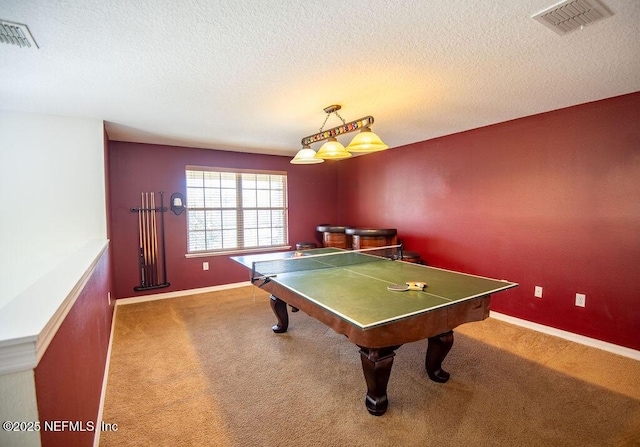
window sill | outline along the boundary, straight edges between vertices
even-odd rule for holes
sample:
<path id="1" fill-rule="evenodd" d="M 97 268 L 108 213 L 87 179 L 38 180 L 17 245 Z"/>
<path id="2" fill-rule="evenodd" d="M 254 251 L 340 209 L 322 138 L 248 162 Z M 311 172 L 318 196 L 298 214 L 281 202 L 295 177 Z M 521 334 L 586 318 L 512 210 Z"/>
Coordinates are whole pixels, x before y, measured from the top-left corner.
<path id="1" fill-rule="evenodd" d="M 231 250 L 225 251 L 207 252 L 189 253 L 185 254 L 185 258 L 191 258 L 212 257 L 221 256 L 238 255 L 254 253 L 272 252 L 275 251 L 289 250 L 293 247 L 289 245 L 282 245 L 284 246 L 267 247 L 263 248 L 243 249 Z"/>

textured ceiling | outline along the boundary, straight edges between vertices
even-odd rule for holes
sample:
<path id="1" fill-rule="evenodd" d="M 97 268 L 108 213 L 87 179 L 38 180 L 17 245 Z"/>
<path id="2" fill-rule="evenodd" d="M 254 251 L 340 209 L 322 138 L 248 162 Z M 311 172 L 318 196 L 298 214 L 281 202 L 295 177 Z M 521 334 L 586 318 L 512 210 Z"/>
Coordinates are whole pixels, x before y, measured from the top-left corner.
<path id="1" fill-rule="evenodd" d="M 110 139 L 276 154 L 294 155 L 300 148 L 300 138 L 316 132 L 325 119 L 324 106 L 342 104 L 341 114 L 348 122 L 370 114 L 375 118 L 374 130 L 389 146 L 394 147 L 551 110 L 640 90 L 640 0 L 603 0 L 614 16 L 562 37 L 530 18 L 557 0 L 431 0 L 427 1 L 269 0 L 1 0 L 0 19 L 27 24 L 40 48 L 31 50 L 0 44 L 0 109 L 105 119 Z M 332 116 L 326 126 L 335 127 L 341 122 Z"/>

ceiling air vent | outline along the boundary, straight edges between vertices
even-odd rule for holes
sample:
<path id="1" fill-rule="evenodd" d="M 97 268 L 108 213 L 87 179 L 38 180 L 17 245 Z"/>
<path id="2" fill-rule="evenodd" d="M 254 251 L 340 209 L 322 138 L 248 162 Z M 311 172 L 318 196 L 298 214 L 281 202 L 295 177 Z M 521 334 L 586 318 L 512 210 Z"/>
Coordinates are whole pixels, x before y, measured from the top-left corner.
<path id="1" fill-rule="evenodd" d="M 603 4 L 598 0 L 566 0 L 531 17 L 561 35 L 564 35 L 600 20 L 611 16 L 612 12 Z"/>
<path id="2" fill-rule="evenodd" d="M 0 19 L 0 43 L 10 44 L 25 48 L 37 49 L 38 47 L 33 37 L 29 31 L 27 26 L 23 24 L 15 23 L 3 20 Z"/>

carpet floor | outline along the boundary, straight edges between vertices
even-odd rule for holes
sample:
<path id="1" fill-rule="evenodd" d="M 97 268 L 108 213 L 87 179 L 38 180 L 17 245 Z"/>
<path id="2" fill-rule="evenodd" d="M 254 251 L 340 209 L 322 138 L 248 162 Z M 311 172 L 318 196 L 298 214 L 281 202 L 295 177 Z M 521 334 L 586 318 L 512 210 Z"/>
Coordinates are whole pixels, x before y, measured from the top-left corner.
<path id="1" fill-rule="evenodd" d="M 267 294 L 252 287 L 118 306 L 102 421 L 118 425 L 118 430 L 101 432 L 100 446 L 431 446 L 640 446 L 640 362 L 492 319 L 460 326 L 455 332 L 454 346 L 442 366 L 452 374 L 446 385 L 428 380 L 424 365 L 427 340 L 403 345 L 397 351 L 388 387 L 389 409 L 382 417 L 371 416 L 364 407 L 365 385 L 358 347 L 302 312 L 290 313 L 290 328 L 286 334 L 273 334 L 271 327 L 275 322 Z"/>

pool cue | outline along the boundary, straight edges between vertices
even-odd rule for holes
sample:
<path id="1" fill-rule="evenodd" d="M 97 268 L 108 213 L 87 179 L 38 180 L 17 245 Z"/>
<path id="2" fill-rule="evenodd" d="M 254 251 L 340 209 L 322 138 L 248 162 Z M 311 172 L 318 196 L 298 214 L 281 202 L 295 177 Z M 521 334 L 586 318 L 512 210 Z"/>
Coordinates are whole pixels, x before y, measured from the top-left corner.
<path id="1" fill-rule="evenodd" d="M 146 246 L 145 242 L 146 238 L 145 229 L 144 203 L 144 193 L 141 193 L 141 203 L 140 207 L 141 211 L 141 225 L 142 231 L 141 229 L 142 240 L 141 245 L 142 267 L 144 272 L 145 280 L 146 278 L 145 285 L 146 287 L 148 278 L 146 272 Z"/>
<path id="2" fill-rule="evenodd" d="M 155 285 L 159 284 L 158 268 L 157 261 L 157 233 L 156 218 L 155 195 L 154 191 L 151 194 L 151 212 L 152 234 L 151 248 L 152 250 L 152 264 L 154 283 Z"/>
<path id="3" fill-rule="evenodd" d="M 161 225 L 162 231 L 161 235 L 162 255 L 162 262 L 163 284 L 168 285 L 166 275 L 166 258 L 164 228 L 164 216 L 163 193 L 161 190 L 160 195 Z"/>
<path id="4" fill-rule="evenodd" d="M 149 258 L 149 272 L 151 279 L 151 286 L 156 285 L 156 280 L 154 276 L 153 267 L 154 258 L 153 253 L 153 248 L 152 217 L 152 207 L 150 199 L 152 193 L 147 193 L 147 209 L 148 231 L 148 236 Z"/>
<path id="5" fill-rule="evenodd" d="M 141 200 L 142 222 L 142 237 L 143 259 L 143 265 L 146 281 L 144 286 L 149 286 L 149 279 L 147 269 L 147 250 L 146 245 L 147 247 L 146 240 L 146 217 L 145 208 L 144 193 L 141 193 Z"/>
<path id="6" fill-rule="evenodd" d="M 147 275 L 149 279 L 148 286 L 153 286 L 153 278 L 151 277 L 150 264 L 149 229 L 149 200 L 148 193 L 144 193 L 144 212 L 145 248 L 145 267 Z"/>
<path id="7" fill-rule="evenodd" d="M 142 202 L 141 206 L 138 210 L 139 242 L 139 258 L 141 278 L 141 287 L 146 287 L 145 278 L 144 253 L 143 236 L 142 213 Z"/>

